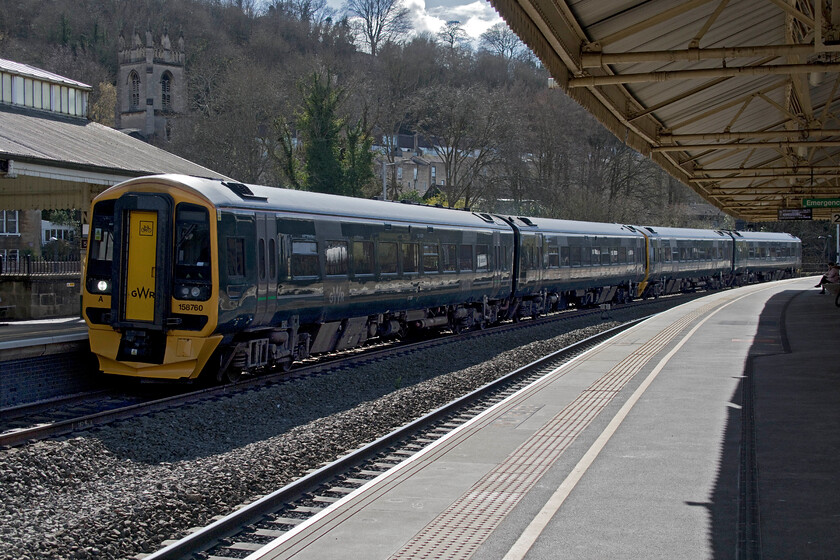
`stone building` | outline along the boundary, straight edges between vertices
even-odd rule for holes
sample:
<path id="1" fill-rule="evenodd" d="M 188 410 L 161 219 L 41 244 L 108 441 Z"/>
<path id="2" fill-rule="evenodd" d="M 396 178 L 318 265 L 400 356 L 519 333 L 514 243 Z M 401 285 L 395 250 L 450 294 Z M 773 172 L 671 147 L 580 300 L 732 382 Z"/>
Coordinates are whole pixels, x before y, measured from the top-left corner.
<path id="1" fill-rule="evenodd" d="M 173 116 L 186 111 L 186 87 L 184 75 L 185 54 L 183 35 L 173 46 L 166 28 L 159 41 L 155 42 L 151 31 L 145 31 L 145 42 L 141 41 L 140 33 L 135 29 L 129 42 L 121 34 L 119 44 L 119 70 L 117 84 L 116 128 L 146 140 L 169 140 Z"/>

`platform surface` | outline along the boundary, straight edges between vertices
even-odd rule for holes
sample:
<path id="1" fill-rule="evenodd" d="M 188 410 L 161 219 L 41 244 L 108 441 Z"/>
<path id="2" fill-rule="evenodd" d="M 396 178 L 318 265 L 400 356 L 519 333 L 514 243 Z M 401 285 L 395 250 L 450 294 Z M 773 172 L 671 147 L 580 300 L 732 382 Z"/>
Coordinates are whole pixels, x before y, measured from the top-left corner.
<path id="1" fill-rule="evenodd" d="M 571 559 L 836 558 L 840 547 L 840 373 L 840 310 L 814 287 L 814 277 L 721 291 L 658 315 L 594 349 L 504 401 L 252 555 L 248 559 L 394 558 Z"/>
<path id="2" fill-rule="evenodd" d="M 78 317 L 17 321 L 0 321 L 0 350 L 16 348 L 38 344 L 48 344 L 84 340 L 88 339 L 88 329 L 84 320 Z"/>

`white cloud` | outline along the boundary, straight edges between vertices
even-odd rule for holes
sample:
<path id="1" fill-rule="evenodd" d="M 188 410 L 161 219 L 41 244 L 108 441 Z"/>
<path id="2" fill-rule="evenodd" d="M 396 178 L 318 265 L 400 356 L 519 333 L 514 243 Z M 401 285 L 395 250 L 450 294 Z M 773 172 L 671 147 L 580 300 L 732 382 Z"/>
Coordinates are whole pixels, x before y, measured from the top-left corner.
<path id="1" fill-rule="evenodd" d="M 406 5 L 411 12 L 415 27 L 415 31 L 419 32 L 426 31 L 433 33 L 440 31 L 447 21 L 459 21 L 467 34 L 472 39 L 476 39 L 493 25 L 503 21 L 488 2 L 481 0 L 477 0 L 469 4 L 437 5 L 428 8 L 425 0 L 407 0 Z"/>

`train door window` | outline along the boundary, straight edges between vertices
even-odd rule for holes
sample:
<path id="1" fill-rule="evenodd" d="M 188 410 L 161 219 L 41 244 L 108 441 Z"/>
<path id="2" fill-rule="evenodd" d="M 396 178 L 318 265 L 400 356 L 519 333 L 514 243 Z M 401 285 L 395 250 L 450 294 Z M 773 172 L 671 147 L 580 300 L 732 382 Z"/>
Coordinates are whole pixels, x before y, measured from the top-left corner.
<path id="1" fill-rule="evenodd" d="M 610 248 L 606 247 L 601 247 L 600 252 L 600 264 L 605 265 L 609 265 L 611 261 L 611 252 Z"/>
<path id="2" fill-rule="evenodd" d="M 265 250 L 266 246 L 265 241 L 262 237 L 258 241 L 258 271 L 260 280 L 265 280 L 266 272 L 266 259 Z"/>
<path id="3" fill-rule="evenodd" d="M 269 275 L 270 279 L 276 279 L 277 275 L 277 266 L 276 268 L 277 259 L 276 244 L 275 239 L 271 238 L 268 243 L 269 265 Z"/>
<path id="4" fill-rule="evenodd" d="M 625 261 L 629 264 L 636 264 L 636 257 L 635 250 L 632 248 L 628 248 L 626 249 L 627 253 L 627 261 Z"/>
<path id="5" fill-rule="evenodd" d="M 397 249 L 397 243 L 393 242 L 380 242 L 378 245 L 378 251 L 380 274 L 397 274 L 397 269 L 398 256 Z"/>
<path id="6" fill-rule="evenodd" d="M 564 267 L 568 267 L 570 264 L 570 248 L 566 245 L 562 245 L 559 249 L 560 266 Z"/>
<path id="7" fill-rule="evenodd" d="M 610 264 L 617 264 L 620 262 L 619 259 L 619 249 L 614 247 L 610 249 Z"/>
<path id="8" fill-rule="evenodd" d="M 402 246 L 402 269 L 404 274 L 418 273 L 419 268 L 419 248 L 417 243 L 404 243 Z"/>
<path id="9" fill-rule="evenodd" d="M 671 260 L 674 261 L 680 261 L 680 249 L 675 246 L 671 248 Z"/>
<path id="10" fill-rule="evenodd" d="M 325 273 L 329 276 L 346 276 L 348 273 L 348 246 L 346 241 L 327 241 L 325 245 Z"/>
<path id="11" fill-rule="evenodd" d="M 476 270 L 480 272 L 485 272 L 490 270 L 490 260 L 489 245 L 476 245 Z"/>
<path id="12" fill-rule="evenodd" d="M 579 246 L 573 246 L 569 248 L 570 250 L 570 263 L 572 267 L 577 267 L 581 266 L 581 262 L 582 248 Z"/>
<path id="13" fill-rule="evenodd" d="M 630 262 L 628 259 L 628 248 L 623 246 L 618 248 L 618 262 L 622 264 L 625 264 Z"/>
<path id="14" fill-rule="evenodd" d="M 461 245 L 459 252 L 459 271 L 473 271 L 473 247 L 470 245 Z"/>
<path id="15" fill-rule="evenodd" d="M 353 250 L 352 256 L 354 273 L 356 276 L 363 275 L 372 275 L 374 271 L 374 260 L 373 243 L 369 241 L 354 241 L 352 246 Z"/>
<path id="16" fill-rule="evenodd" d="M 236 237 L 228 237 L 226 241 L 227 269 L 228 276 L 245 276 L 245 243 L 244 238 Z"/>
<path id="17" fill-rule="evenodd" d="M 445 272 L 455 272 L 457 269 L 457 246 L 454 244 L 442 244 L 442 270 Z"/>
<path id="18" fill-rule="evenodd" d="M 439 272 L 439 250 L 438 246 L 435 242 L 434 244 L 423 244 L 423 271 L 426 273 L 435 273 Z"/>
<path id="19" fill-rule="evenodd" d="M 318 248 L 316 241 L 304 240 L 292 240 L 291 273 L 294 278 L 309 277 L 315 277 L 319 276 Z"/>

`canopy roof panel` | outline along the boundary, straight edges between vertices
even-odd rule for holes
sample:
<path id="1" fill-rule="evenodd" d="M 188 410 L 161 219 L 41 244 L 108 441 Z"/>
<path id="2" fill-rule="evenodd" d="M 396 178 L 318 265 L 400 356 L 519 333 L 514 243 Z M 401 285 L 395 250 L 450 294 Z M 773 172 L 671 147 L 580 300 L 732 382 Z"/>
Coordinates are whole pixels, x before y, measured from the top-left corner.
<path id="1" fill-rule="evenodd" d="M 490 0 L 502 16 L 541 59 L 559 85 L 619 137 L 728 214 L 750 221 L 777 220 L 780 208 L 802 208 L 803 199 L 840 197 L 840 0 Z M 829 219 L 839 208 L 813 208 L 814 219 Z"/>

